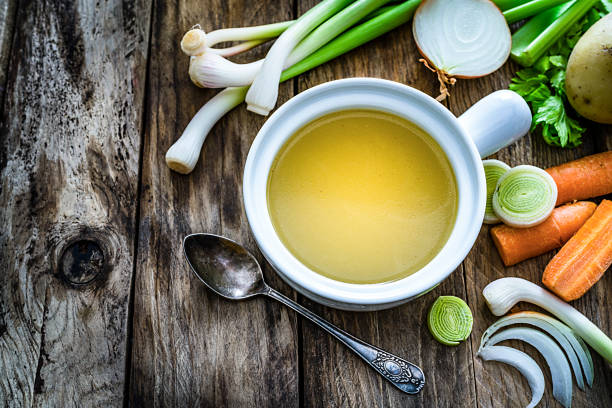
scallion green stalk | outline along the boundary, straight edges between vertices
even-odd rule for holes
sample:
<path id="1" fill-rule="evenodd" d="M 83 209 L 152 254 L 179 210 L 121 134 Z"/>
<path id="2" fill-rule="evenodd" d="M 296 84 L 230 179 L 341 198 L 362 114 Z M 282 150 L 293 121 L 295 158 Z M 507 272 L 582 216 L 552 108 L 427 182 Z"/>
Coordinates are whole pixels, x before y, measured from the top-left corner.
<path id="1" fill-rule="evenodd" d="M 324 63 L 388 32 L 411 19 L 421 0 L 408 0 L 363 23 L 358 25 L 339 36 L 300 62 L 282 73 L 280 81 L 283 82 Z M 171 169 L 183 174 L 187 174 L 194 170 L 204 141 L 213 125 L 223 116 L 244 101 L 249 86 L 225 89 L 203 106 L 192 119 L 180 138 L 169 149 L 166 154 L 166 162 Z"/>
<path id="2" fill-rule="evenodd" d="M 540 13 L 546 10 L 567 2 L 569 0 L 533 0 L 528 2 L 504 11 L 503 14 L 509 24 L 522 20 Z"/>
<path id="3" fill-rule="evenodd" d="M 274 108 L 278 95 L 278 84 L 286 59 L 299 42 L 318 26 L 352 2 L 352 0 L 325 0 L 312 8 L 303 15 L 282 34 L 277 39 L 268 52 L 260 69 L 247 93 L 246 100 L 248 110 L 265 116 Z"/>
<path id="4" fill-rule="evenodd" d="M 545 11 L 532 18 L 512 36 L 512 46 L 511 55 L 512 59 L 524 66 L 532 66 L 546 51 L 550 47 L 570 29 L 598 0 L 575 0 Z"/>

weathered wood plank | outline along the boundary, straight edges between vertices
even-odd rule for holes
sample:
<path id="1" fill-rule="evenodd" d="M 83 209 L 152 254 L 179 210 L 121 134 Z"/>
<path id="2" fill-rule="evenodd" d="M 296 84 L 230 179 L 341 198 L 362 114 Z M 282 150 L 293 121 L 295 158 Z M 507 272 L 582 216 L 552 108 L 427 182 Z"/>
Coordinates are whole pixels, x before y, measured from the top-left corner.
<path id="1" fill-rule="evenodd" d="M 305 304 L 326 318 L 355 335 L 384 349 L 397 354 L 421 366 L 426 375 L 427 385 L 416 398 L 400 392 L 374 372 L 342 345 L 309 323 L 302 323 L 303 344 L 304 406 L 313 407 L 365 406 L 370 407 L 403 406 L 475 406 L 476 397 L 474 391 L 470 343 L 465 343 L 455 348 L 448 348 L 437 343 L 428 332 L 426 318 L 430 306 L 438 295 L 450 294 L 466 298 L 462 270 L 458 269 L 434 291 L 413 302 L 391 310 L 373 313 L 354 313 L 332 310 L 302 299 Z M 298 80 L 299 92 L 323 82 L 346 77 L 370 76 L 389 79 L 404 83 L 436 96 L 438 86 L 434 76 L 418 62 L 419 55 L 412 39 L 411 28 L 408 24 L 338 59 L 301 76 Z M 300 13 L 313 5 L 315 1 L 299 2 Z"/>
<path id="2" fill-rule="evenodd" d="M 147 0 L 128 3 L 111 0 L 105 2 L 41 1 L 22 3 L 17 15 L 16 29 L 3 116 L 0 162 L 2 188 L 0 192 L 0 329 L 0 400 L 7 406 L 117 406 L 122 404 L 126 359 L 127 311 L 134 256 L 134 240 L 141 120 L 150 7 Z"/>
<path id="3" fill-rule="evenodd" d="M 492 407 L 525 406 L 530 399 L 529 386 L 516 370 L 502 364 L 484 362 L 475 355 L 480 343 L 480 338 L 485 329 L 497 319 L 490 313 L 482 296 L 482 290 L 490 281 L 507 276 L 517 276 L 539 284 L 543 269 L 554 254 L 550 253 L 508 268 L 504 267 L 489 235 L 489 227 L 483 226 L 478 240 L 464 263 L 468 293 L 469 305 L 475 313 L 474 329 L 471 337 L 479 407 Z M 596 144 L 601 143 L 605 144 L 612 134 L 611 127 L 599 127 L 590 125 L 592 129 L 585 136 L 583 145 L 576 149 L 561 149 L 547 146 L 539 134 L 530 134 L 515 144 L 499 152 L 495 157 L 513 166 L 520 164 L 530 164 L 542 167 L 548 167 L 596 152 Z M 476 80 L 460 81 L 451 93 L 451 108 L 455 114 L 460 114 L 479 99 L 494 90 L 507 88 L 510 79 L 517 68 L 513 63 L 508 63 L 501 70 L 490 76 Z M 587 315 L 607 333 L 612 333 L 612 308 L 606 301 L 606 293 L 612 286 L 612 278 L 608 272 L 607 276 L 582 298 L 572 304 L 579 310 Z M 594 387 L 585 393 L 574 387 L 573 407 L 597 407 L 612 406 L 612 373 L 601 358 L 594 354 L 594 362 L 596 370 Z M 552 398 L 552 389 L 546 363 L 534 349 L 518 341 L 510 344 L 533 356 L 545 372 L 547 384 L 542 406 L 561 406 Z M 522 303 L 519 310 L 535 310 L 534 306 Z"/>
<path id="4" fill-rule="evenodd" d="M 183 256 L 180 240 L 190 232 L 211 232 L 225 235 L 242 243 L 258 254 L 243 211 L 241 187 L 242 171 L 250 145 L 264 119 L 246 111 L 244 106 L 235 109 L 215 127 L 206 142 L 200 162 L 191 176 L 183 176 L 172 172 L 165 166 L 164 155 L 198 109 L 218 91 L 197 89 L 187 78 L 188 58 L 182 55 L 178 46 L 183 33 L 197 22 L 207 31 L 218 28 L 261 24 L 292 18 L 292 2 L 209 1 L 205 4 L 195 0 L 188 0 L 173 6 L 158 0 L 154 13 L 149 79 L 150 87 L 143 161 L 140 232 L 136 278 L 130 402 L 134 406 L 298 406 L 298 381 L 297 322 L 295 314 L 282 306 L 263 299 L 233 303 L 219 298 L 193 277 Z M 292 95 L 292 84 L 281 86 L 280 104 Z M 266 268 L 264 272 L 270 284 L 282 288 L 278 278 Z M 253 55 L 259 57 L 265 54 L 260 48 Z"/>
<path id="5" fill-rule="evenodd" d="M 14 24 L 14 20 L 16 12 L 16 0 L 5 0 L 0 3 L 0 104 L 3 100 L 8 68 L 8 63 L 12 39 L 13 39 Z"/>

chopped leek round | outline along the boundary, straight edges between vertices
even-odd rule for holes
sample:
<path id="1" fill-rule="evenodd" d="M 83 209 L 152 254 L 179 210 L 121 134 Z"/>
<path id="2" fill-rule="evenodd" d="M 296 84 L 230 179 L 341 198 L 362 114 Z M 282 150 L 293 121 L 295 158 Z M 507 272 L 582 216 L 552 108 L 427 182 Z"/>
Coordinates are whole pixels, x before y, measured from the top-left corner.
<path id="1" fill-rule="evenodd" d="M 429 311 L 428 320 L 428 327 L 433 337 L 439 342 L 445 345 L 452 346 L 457 345 L 468 337 L 471 333 L 473 321 L 473 317 L 468 305 L 460 298 L 453 296 L 440 296 L 434 303 Z"/>
<path id="2" fill-rule="evenodd" d="M 484 160 L 483 165 L 485 173 L 487 191 L 486 206 L 484 219 L 484 223 L 489 224 L 499 223 L 500 220 L 493 210 L 492 203 L 492 198 L 498 181 L 501 176 L 511 169 L 506 163 L 493 159 L 488 160 Z"/>
<path id="3" fill-rule="evenodd" d="M 492 200 L 493 211 L 505 224 L 519 228 L 525 228 L 537 225 L 544 221 L 554 209 L 557 197 L 557 187 L 553 178 L 544 170 L 534 166 L 522 165 L 512 168 L 499 178 Z"/>

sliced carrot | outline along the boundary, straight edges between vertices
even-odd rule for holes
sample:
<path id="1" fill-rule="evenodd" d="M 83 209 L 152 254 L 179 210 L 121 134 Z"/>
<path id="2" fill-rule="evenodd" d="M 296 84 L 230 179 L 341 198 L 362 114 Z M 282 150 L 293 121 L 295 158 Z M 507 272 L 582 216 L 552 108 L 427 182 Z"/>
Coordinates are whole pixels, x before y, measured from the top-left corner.
<path id="1" fill-rule="evenodd" d="M 572 237 L 594 212 L 597 205 L 591 202 L 577 202 L 556 208 L 544 222 L 536 226 L 528 228 L 516 228 L 504 225 L 495 226 L 491 230 L 492 237 L 504 264 L 510 266 L 529 258 L 537 256 L 560 247 Z"/>
<path id="2" fill-rule="evenodd" d="M 612 263 L 612 201 L 603 200 L 593 214 L 548 264 L 543 274 L 542 283 L 563 299 L 569 301 L 579 298 L 597 282 Z"/>
<path id="3" fill-rule="evenodd" d="M 612 193 L 612 151 L 587 156 L 546 170 L 556 182 L 558 190 L 557 201 L 556 205 L 565 203 L 576 200 L 581 200 L 600 196 Z"/>

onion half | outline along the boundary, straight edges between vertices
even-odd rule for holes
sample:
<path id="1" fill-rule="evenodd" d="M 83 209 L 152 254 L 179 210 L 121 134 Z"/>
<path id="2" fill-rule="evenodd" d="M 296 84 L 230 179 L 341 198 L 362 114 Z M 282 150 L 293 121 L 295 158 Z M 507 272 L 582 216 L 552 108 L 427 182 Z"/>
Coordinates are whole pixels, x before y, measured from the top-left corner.
<path id="1" fill-rule="evenodd" d="M 455 83 L 455 78 L 474 78 L 484 76 L 499 69 L 509 57 L 511 49 L 511 34 L 503 14 L 491 0 L 424 0 L 416 11 L 413 21 L 413 35 L 419 51 L 426 60 L 421 60 L 433 71 L 437 73 L 440 84 L 440 96 L 436 99 L 443 100 L 449 95 L 446 85 Z"/>

